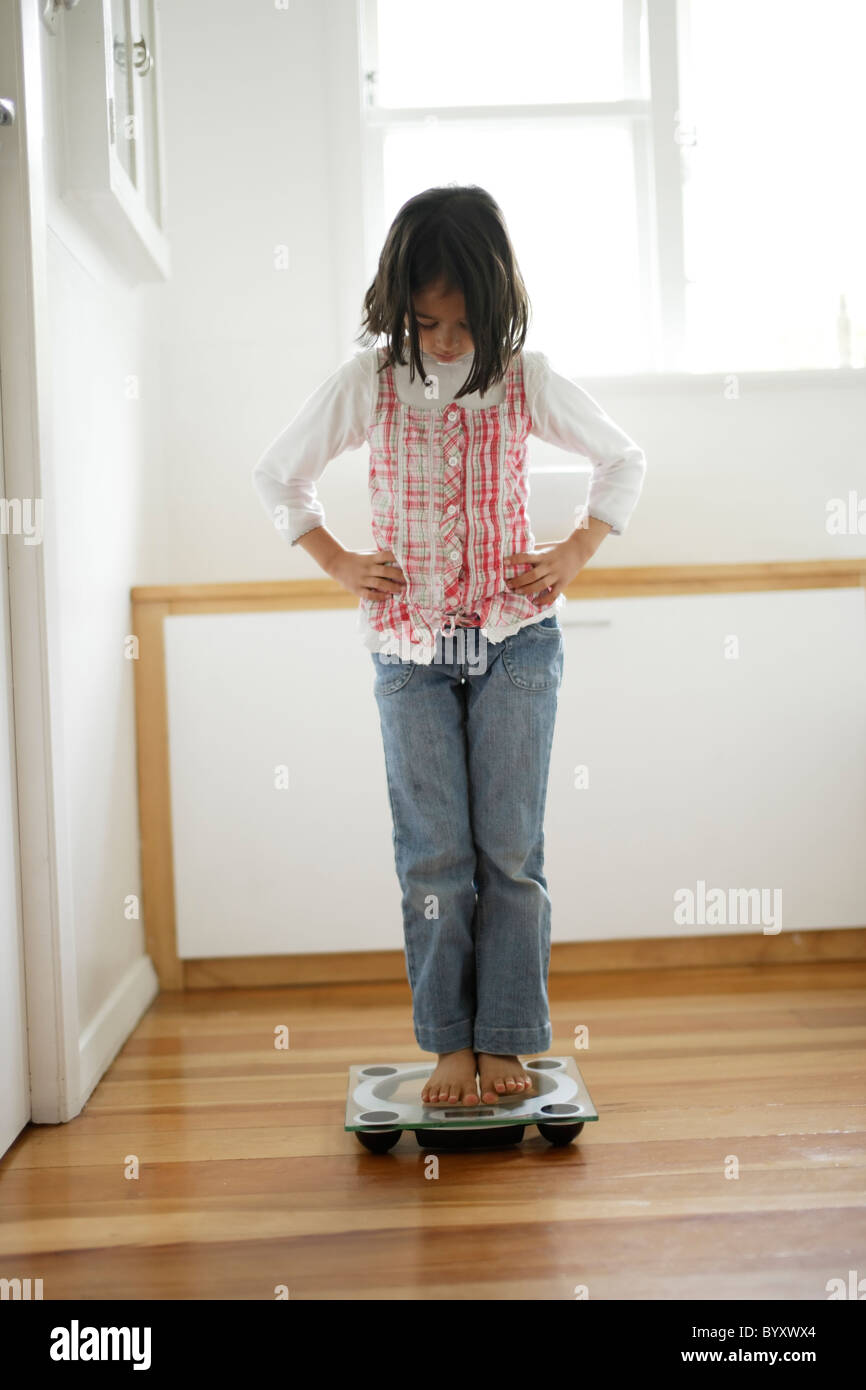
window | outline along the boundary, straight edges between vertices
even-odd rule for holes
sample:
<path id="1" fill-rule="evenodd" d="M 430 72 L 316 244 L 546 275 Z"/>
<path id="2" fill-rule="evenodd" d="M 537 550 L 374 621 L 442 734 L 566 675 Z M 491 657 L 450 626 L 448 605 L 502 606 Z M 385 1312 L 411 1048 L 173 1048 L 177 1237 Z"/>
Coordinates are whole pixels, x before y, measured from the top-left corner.
<path id="1" fill-rule="evenodd" d="M 866 201 L 859 168 L 857 61 L 866 40 L 866 4 L 855 0 L 750 0 L 474 0 L 362 0 L 367 268 L 371 276 L 388 226 L 401 204 L 426 186 L 443 183 L 478 183 L 493 193 L 505 215 L 533 306 L 528 346 L 542 348 L 574 375 L 670 370 L 721 371 L 861 365 L 866 361 Z"/>
<path id="2" fill-rule="evenodd" d="M 689 366 L 699 370 L 831 367 L 866 363 L 866 182 L 863 177 L 862 63 L 866 47 L 866 5 L 860 0 L 729 0 L 697 0 L 692 6 L 685 51 L 696 144 L 684 144 L 686 327 Z"/>

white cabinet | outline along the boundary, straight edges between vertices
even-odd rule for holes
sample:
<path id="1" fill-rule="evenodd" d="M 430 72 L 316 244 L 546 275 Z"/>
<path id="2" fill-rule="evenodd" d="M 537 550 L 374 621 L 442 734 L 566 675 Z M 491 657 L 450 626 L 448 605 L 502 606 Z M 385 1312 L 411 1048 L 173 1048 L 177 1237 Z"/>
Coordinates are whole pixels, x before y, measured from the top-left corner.
<path id="1" fill-rule="evenodd" d="M 165 633 L 177 943 L 180 958 L 368 950 L 401 947 L 400 894 L 394 867 L 392 833 L 378 715 L 373 692 L 374 666 L 355 632 L 356 609 L 167 617 Z"/>
<path id="2" fill-rule="evenodd" d="M 63 156 L 60 180 L 62 201 L 93 232 L 134 282 L 168 277 L 170 271 L 163 155 L 159 0 L 85 0 L 62 15 L 55 32 L 62 47 L 61 118 L 63 122 Z"/>
<path id="3" fill-rule="evenodd" d="M 546 815 L 546 865 L 555 942 L 760 931 L 774 921 L 675 922 L 675 892 L 764 890 L 771 910 L 781 892 L 781 930 L 853 926 L 866 922 L 866 616 L 862 589 L 571 601 L 562 614 L 566 651 Z M 168 617 L 165 622 L 177 937 L 180 958 L 402 949 L 400 898 L 371 660 L 355 632 L 355 609 Z M 586 788 L 575 784 L 580 765 L 589 771 Z"/>
<path id="4" fill-rule="evenodd" d="M 561 618 L 565 636 L 565 668 L 551 766 L 546 823 L 546 870 L 553 906 L 553 940 L 563 941 L 748 932 L 774 926 L 773 902 L 781 903 L 781 930 L 858 926 L 866 922 L 866 616 L 862 588 L 571 601 Z M 700 921 L 700 897 L 715 889 L 725 896 L 727 922 Z M 675 922 L 675 895 L 682 889 L 694 894 L 697 921 Z M 740 890 L 764 889 L 765 912 L 743 911 Z"/>

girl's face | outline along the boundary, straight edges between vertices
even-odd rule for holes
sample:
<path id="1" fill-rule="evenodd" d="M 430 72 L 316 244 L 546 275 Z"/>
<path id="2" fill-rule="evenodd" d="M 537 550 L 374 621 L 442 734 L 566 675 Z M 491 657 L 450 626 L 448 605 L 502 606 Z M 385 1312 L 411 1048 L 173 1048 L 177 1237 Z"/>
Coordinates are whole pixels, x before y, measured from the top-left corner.
<path id="1" fill-rule="evenodd" d="M 441 281 L 413 293 L 412 300 L 419 331 L 419 335 L 422 351 L 443 362 L 452 361 L 473 351 L 474 345 L 468 326 L 464 297 L 461 291 L 446 289 Z"/>

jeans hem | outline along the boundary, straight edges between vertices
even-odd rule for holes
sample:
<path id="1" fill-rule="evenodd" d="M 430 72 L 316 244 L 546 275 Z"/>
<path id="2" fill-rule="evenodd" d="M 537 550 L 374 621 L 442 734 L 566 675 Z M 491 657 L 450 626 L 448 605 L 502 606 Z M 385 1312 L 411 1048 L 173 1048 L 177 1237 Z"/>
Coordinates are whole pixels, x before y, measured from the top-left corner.
<path id="1" fill-rule="evenodd" d="M 520 1053 L 545 1051 L 550 1048 L 552 1041 L 552 1028 L 550 1024 L 540 1028 L 498 1028 L 476 1029 L 473 1047 L 476 1052 L 484 1052 L 494 1055 L 516 1055 Z"/>
<path id="2" fill-rule="evenodd" d="M 450 1052 L 472 1047 L 473 1022 L 470 1018 L 444 1029 L 415 1029 L 416 1040 L 421 1050 L 439 1053 Z"/>

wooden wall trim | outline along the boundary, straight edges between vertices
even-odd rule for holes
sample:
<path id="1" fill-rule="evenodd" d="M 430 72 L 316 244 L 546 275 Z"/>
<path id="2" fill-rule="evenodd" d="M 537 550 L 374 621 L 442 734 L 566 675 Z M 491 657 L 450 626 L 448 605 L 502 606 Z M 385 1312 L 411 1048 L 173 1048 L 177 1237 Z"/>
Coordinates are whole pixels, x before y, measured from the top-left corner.
<path id="1" fill-rule="evenodd" d="M 138 791 L 142 893 L 142 911 L 147 948 L 162 988 L 173 989 L 183 987 L 183 966 L 177 954 L 171 816 L 169 750 L 164 638 L 164 619 L 169 610 L 166 603 L 133 605 L 133 631 L 138 640 L 138 657 L 134 664 Z"/>
<path id="2" fill-rule="evenodd" d="M 358 600 L 334 580 L 323 578 L 214 584 L 136 586 L 131 590 L 132 629 L 140 644 L 134 670 L 143 921 L 147 948 L 163 989 L 196 988 L 405 978 L 402 951 L 279 957 L 237 957 L 214 960 L 182 961 L 177 954 L 164 633 L 164 618 L 178 614 L 357 608 Z M 778 590 L 866 587 L 866 557 L 743 564 L 603 568 L 587 566 L 565 592 L 568 599 L 585 599 Z M 860 959 L 866 954 L 856 928 L 783 934 L 778 937 L 678 938 L 633 941 L 571 943 L 552 947 L 551 970 L 632 969 L 644 959 L 647 965 L 743 964 L 753 960 Z"/>
<path id="3" fill-rule="evenodd" d="M 861 558 L 734 564 L 603 568 L 588 565 L 565 591 L 568 599 L 645 596 L 671 594 L 852 587 L 866 586 L 866 556 Z M 145 604 L 167 604 L 170 613 L 307 608 L 355 608 L 359 600 L 335 581 L 325 576 L 321 578 L 250 582 L 138 586 L 130 590 L 134 609 Z"/>
<path id="4" fill-rule="evenodd" d="M 866 926 L 851 928 L 819 929 L 769 935 L 745 933 L 728 936 L 626 939 L 553 944 L 551 951 L 550 975 L 612 971 L 779 964 L 825 961 L 861 961 L 866 959 Z M 188 989 L 389 983 L 400 982 L 408 988 L 403 950 L 201 959 L 183 962 L 183 987 Z"/>

